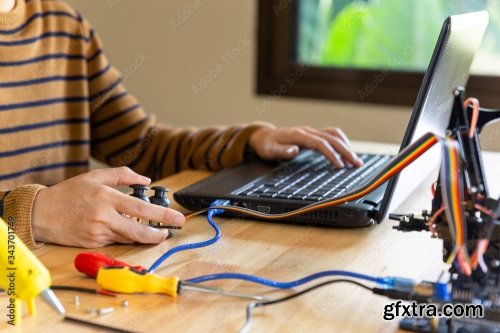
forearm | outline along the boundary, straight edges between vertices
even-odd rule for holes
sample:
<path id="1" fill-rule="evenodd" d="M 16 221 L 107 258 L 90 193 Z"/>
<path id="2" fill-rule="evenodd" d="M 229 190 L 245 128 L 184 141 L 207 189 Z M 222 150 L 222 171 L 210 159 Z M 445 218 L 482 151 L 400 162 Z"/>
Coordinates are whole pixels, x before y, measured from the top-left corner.
<path id="1" fill-rule="evenodd" d="M 128 132 L 122 142 L 117 142 L 117 146 L 111 146 L 112 142 L 104 143 L 106 145 L 93 146 L 93 153 L 96 158 L 107 163 L 112 166 L 129 166 L 137 172 L 153 179 L 162 178 L 185 169 L 204 169 L 214 171 L 233 166 L 243 161 L 249 138 L 257 130 L 271 125 L 264 123 L 255 123 L 243 125 L 226 127 L 188 128 L 175 128 L 155 123 L 152 117 L 132 131 Z"/>
<path id="2" fill-rule="evenodd" d="M 177 129 L 166 127 L 157 127 L 152 131 L 151 142 L 145 142 L 143 155 L 130 165 L 133 168 L 137 168 L 138 172 L 148 172 L 155 179 L 162 178 L 185 169 L 201 169 L 215 171 L 234 166 L 242 162 L 245 158 L 245 154 L 250 136 L 256 131 L 262 128 L 272 126 L 264 123 L 254 123 L 225 127 L 211 127 L 195 129 Z"/>

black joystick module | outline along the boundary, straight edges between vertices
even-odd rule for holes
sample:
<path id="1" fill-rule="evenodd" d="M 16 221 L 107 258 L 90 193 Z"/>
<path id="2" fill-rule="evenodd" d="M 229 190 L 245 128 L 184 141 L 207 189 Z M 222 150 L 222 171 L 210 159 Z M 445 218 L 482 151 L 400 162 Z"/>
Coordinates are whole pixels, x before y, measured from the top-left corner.
<path id="1" fill-rule="evenodd" d="M 134 184 L 129 187 L 133 189 L 133 193 L 130 195 L 144 201 L 157 205 L 164 207 L 170 207 L 170 201 L 166 197 L 166 193 L 168 193 L 169 189 L 165 187 L 161 186 L 154 186 L 151 188 L 154 192 L 153 196 L 148 197 L 145 193 L 149 189 L 146 185 Z M 149 222 L 141 221 L 141 219 L 137 218 L 138 222 L 143 223 L 151 227 L 157 228 L 178 229 L 182 229 L 182 227 L 178 226 L 165 225 L 161 222 L 158 222 L 149 220 Z"/>

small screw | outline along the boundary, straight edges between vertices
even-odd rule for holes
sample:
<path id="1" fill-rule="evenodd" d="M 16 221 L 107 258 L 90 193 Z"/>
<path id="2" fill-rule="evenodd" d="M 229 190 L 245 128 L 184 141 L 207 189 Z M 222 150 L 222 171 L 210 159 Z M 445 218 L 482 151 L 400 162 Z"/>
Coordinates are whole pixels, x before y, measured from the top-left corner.
<path id="1" fill-rule="evenodd" d="M 75 306 L 80 306 L 80 298 L 77 294 L 74 298 L 74 302 Z"/>
<path id="2" fill-rule="evenodd" d="M 97 314 L 100 316 L 101 316 L 112 313 L 113 311 L 114 313 L 114 307 L 109 307 L 105 308 L 101 308 L 97 310 Z"/>
<path id="3" fill-rule="evenodd" d="M 128 308 L 129 304 L 128 300 L 124 300 L 121 302 L 121 306 L 125 308 Z"/>

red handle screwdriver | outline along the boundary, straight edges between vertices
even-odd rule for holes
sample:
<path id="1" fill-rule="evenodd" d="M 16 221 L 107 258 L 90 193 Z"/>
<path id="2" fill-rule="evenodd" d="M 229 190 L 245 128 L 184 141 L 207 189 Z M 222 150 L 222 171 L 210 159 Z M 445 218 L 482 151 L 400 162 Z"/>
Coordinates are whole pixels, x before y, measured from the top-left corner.
<path id="1" fill-rule="evenodd" d="M 137 271 L 144 271 L 147 269 L 142 266 L 133 266 L 128 263 L 123 261 L 117 260 L 102 253 L 94 252 L 85 252 L 79 254 L 75 257 L 74 264 L 75 268 L 80 272 L 92 278 L 96 278 L 98 272 L 100 268 L 111 267 L 129 267 Z"/>

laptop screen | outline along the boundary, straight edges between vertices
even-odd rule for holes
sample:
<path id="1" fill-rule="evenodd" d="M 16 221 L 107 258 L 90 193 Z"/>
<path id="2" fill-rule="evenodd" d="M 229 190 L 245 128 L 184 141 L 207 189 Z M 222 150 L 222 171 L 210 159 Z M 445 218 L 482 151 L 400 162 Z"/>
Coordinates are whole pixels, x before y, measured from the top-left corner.
<path id="1" fill-rule="evenodd" d="M 479 47 L 487 26 L 489 17 L 486 11 L 472 13 L 448 17 L 444 23 L 428 68 L 423 80 L 401 147 L 403 149 L 427 132 L 432 132 L 443 137 L 449 124 L 454 98 L 454 91 L 459 87 L 465 87 L 469 77 L 469 71 L 475 54 Z M 435 146 L 389 182 L 381 205 L 379 222 L 383 220 L 389 212 L 393 212 L 420 184 L 431 176 L 437 179 L 437 172 L 441 159 L 439 147 Z"/>

